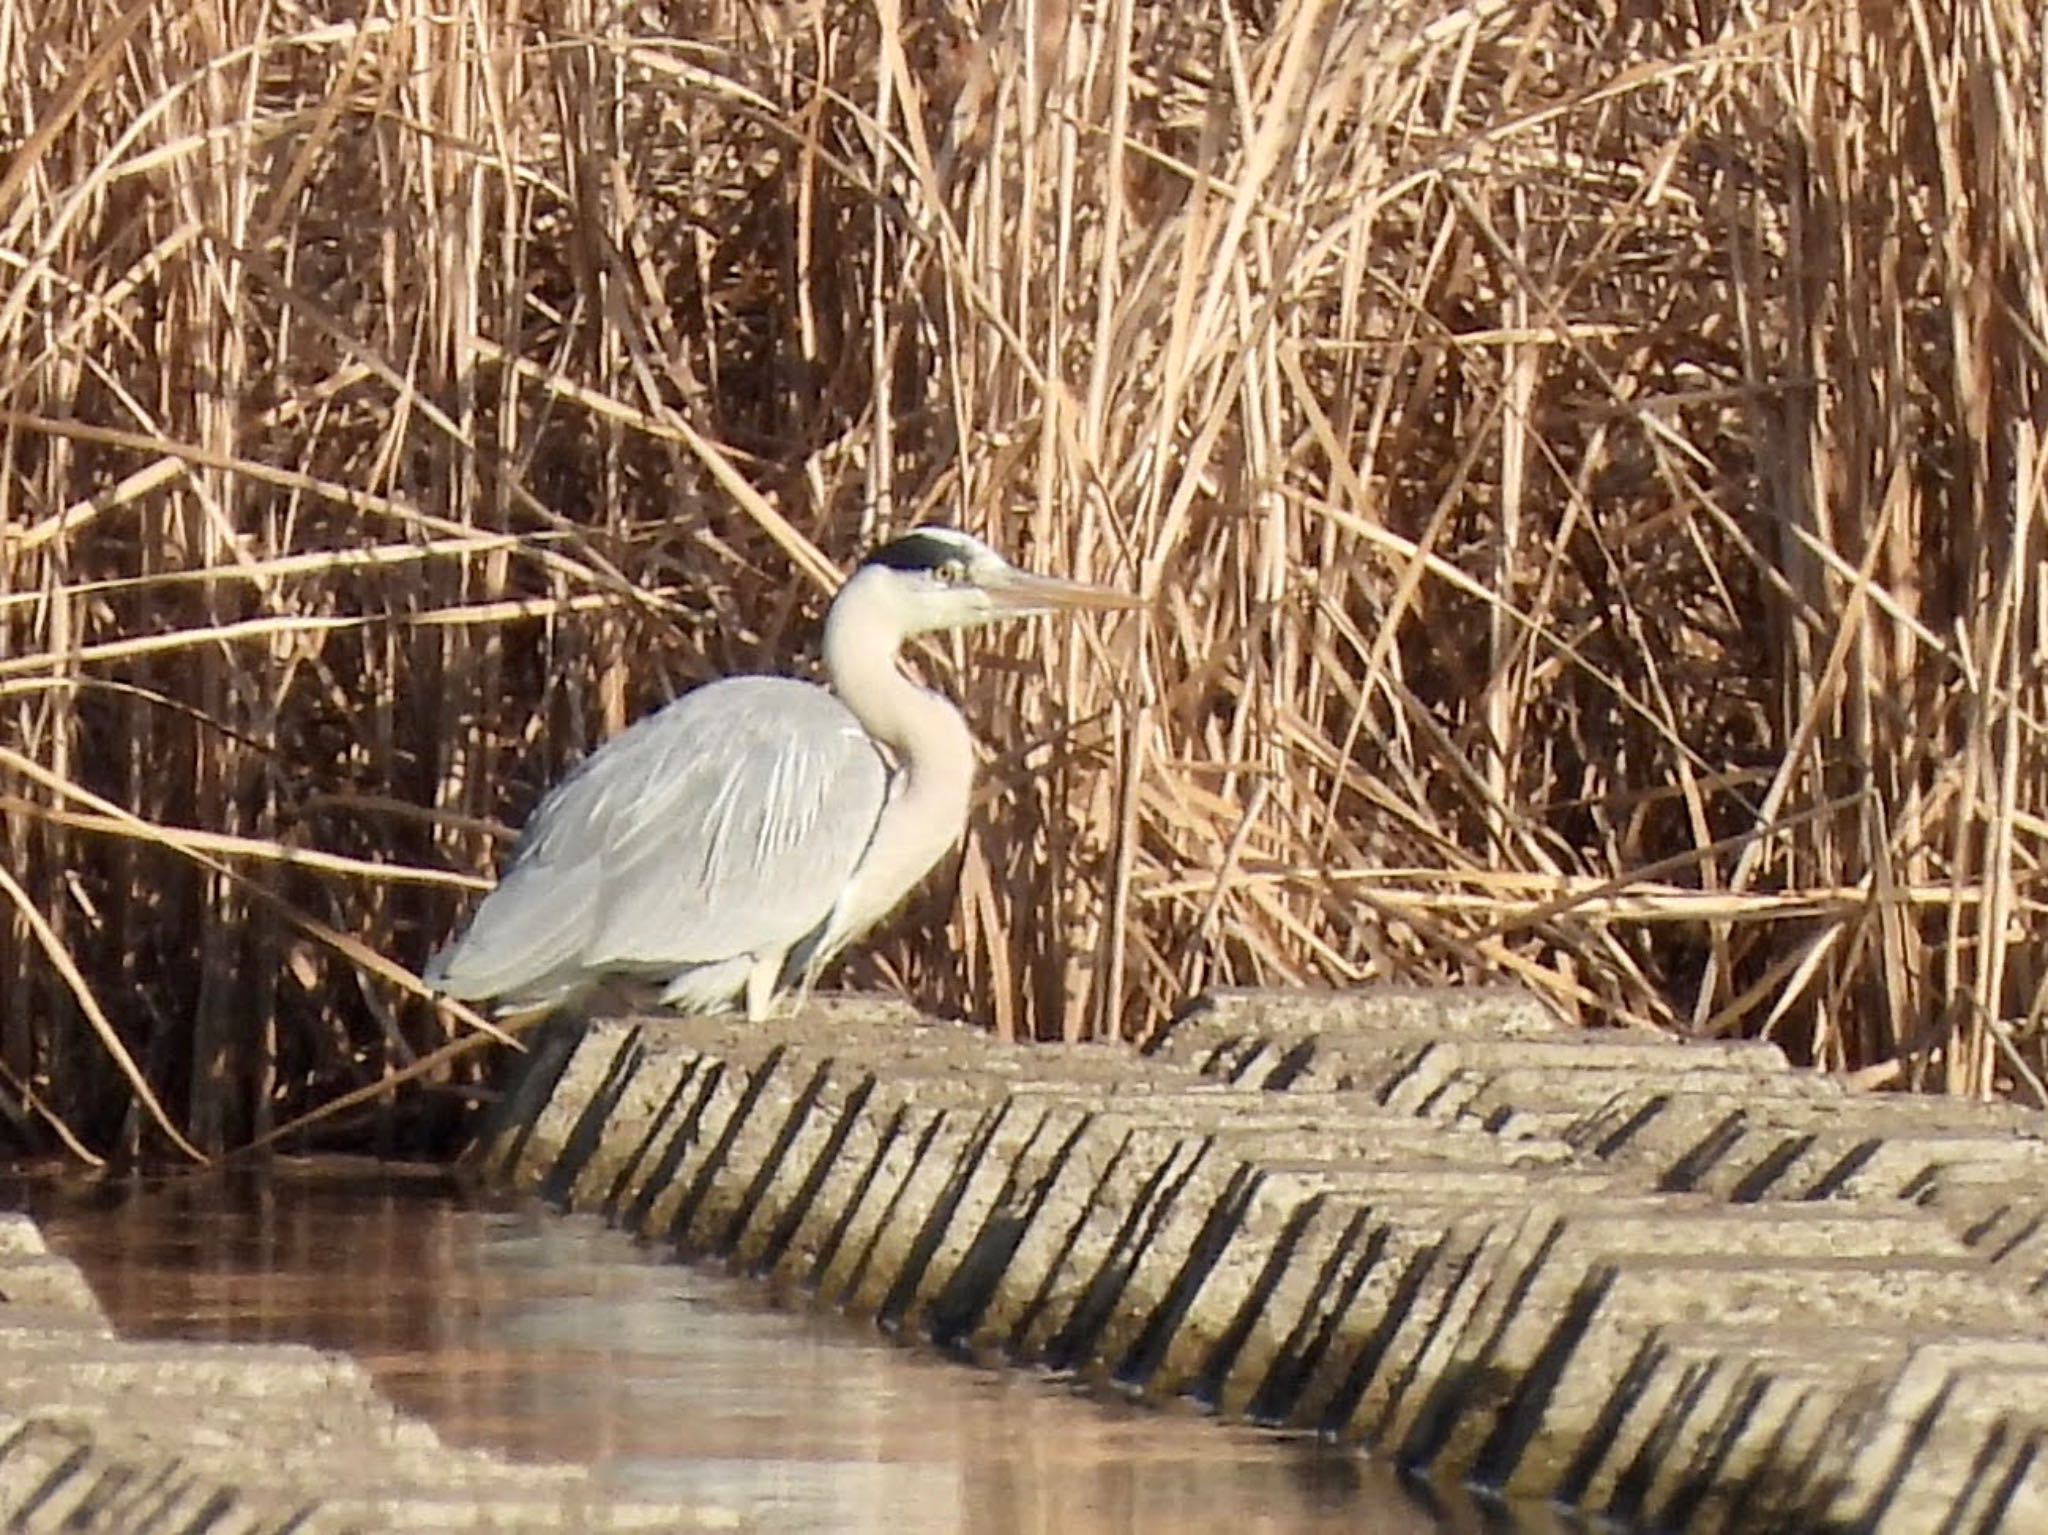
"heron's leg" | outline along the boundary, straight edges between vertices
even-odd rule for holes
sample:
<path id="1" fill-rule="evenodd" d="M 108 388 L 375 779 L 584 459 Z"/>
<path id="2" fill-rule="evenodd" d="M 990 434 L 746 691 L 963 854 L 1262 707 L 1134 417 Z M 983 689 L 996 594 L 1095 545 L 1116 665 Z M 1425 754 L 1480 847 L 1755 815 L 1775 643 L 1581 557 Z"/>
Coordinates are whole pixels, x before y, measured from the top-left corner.
<path id="1" fill-rule="evenodd" d="M 811 1000 L 817 976 L 817 971 L 807 966 L 790 995 L 792 1012 L 802 1012 Z"/>
<path id="2" fill-rule="evenodd" d="M 761 1022 L 768 1019 L 785 957 L 783 953 L 774 953 L 757 958 L 747 975 L 745 991 L 747 1020 L 751 1022 Z"/>

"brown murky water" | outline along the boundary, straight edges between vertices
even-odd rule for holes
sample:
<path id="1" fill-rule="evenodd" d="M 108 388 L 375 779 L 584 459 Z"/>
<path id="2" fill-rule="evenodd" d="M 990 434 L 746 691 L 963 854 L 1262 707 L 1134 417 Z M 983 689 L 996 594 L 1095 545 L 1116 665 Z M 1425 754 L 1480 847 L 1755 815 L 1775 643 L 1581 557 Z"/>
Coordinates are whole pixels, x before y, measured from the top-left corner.
<path id="1" fill-rule="evenodd" d="M 1103 1404 L 1026 1373 L 979 1371 L 896 1346 L 856 1323 L 774 1308 L 751 1282 L 669 1262 L 594 1222 L 465 1197 L 438 1179 L 397 1180 L 322 1173 L 96 1188 L 59 1184 L 22 1185 L 14 1198 L 42 1219 L 50 1245 L 80 1264 L 118 1327 L 129 1334 L 200 1339 L 304 1342 L 357 1355 L 394 1400 L 433 1422 L 446 1440 L 526 1459 L 582 1460 L 622 1492 L 699 1499 L 750 1511 L 780 1531 L 1106 1535 L 1110 1532 L 1379 1532 L 1404 1535 L 1453 1527 L 1417 1506 L 1389 1472 L 1359 1457 L 1280 1437 L 1217 1427 L 1188 1415 Z"/>

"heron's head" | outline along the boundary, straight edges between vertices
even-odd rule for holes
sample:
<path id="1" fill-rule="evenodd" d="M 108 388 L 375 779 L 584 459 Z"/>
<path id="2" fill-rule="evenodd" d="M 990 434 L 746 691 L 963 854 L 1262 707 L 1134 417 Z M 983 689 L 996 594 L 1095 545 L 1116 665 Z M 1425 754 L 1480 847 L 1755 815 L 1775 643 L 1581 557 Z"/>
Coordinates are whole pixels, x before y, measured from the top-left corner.
<path id="1" fill-rule="evenodd" d="M 943 630 L 971 627 L 1005 618 L 1070 611 L 1124 609 L 1142 606 L 1142 599 L 1114 589 L 1020 571 L 977 538 L 946 527 L 926 525 L 876 547 L 850 579 L 838 602 L 854 604 L 886 619 L 903 637 Z"/>

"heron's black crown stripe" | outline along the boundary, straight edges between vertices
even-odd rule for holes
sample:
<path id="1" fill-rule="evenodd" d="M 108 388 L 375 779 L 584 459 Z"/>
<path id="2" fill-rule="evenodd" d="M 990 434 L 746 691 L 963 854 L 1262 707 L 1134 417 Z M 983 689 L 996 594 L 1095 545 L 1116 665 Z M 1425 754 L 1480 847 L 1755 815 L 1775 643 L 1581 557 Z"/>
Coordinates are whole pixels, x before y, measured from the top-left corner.
<path id="1" fill-rule="evenodd" d="M 903 571 L 929 570 L 970 557 L 973 551 L 962 538 L 943 530 L 924 529 L 912 532 L 892 540 L 873 551 L 863 563 Z"/>

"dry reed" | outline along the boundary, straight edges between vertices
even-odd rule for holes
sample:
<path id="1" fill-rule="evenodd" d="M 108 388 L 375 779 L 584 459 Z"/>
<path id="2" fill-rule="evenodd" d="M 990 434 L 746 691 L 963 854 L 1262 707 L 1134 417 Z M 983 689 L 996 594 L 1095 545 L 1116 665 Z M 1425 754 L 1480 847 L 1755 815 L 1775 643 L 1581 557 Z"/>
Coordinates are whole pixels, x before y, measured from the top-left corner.
<path id="1" fill-rule="evenodd" d="M 833 574 L 885 529 L 943 517 L 1034 563 L 1157 593 L 1151 622 L 928 647 L 917 664 L 964 702 L 990 760 L 962 860 L 846 978 L 897 987 L 1021 1037 L 1142 1032 L 1198 985 L 1514 978 L 1586 1021 L 1781 1040 L 1801 1059 L 1963 1093 L 2041 1092 L 2048 961 L 2040 865 L 2047 828 L 2048 61 L 2038 9 L 2009 0 L 1630 7 L 1290 0 L 1198 7 L 1048 0 L 905 13 L 898 0 L 679 4 L 0 0 L 0 1098 L 23 1148 L 215 1154 L 419 1079 L 423 1105 L 461 1098 L 476 1020 L 437 1010 L 407 982 L 546 781 L 634 716 L 704 677 L 808 656 Z"/>

